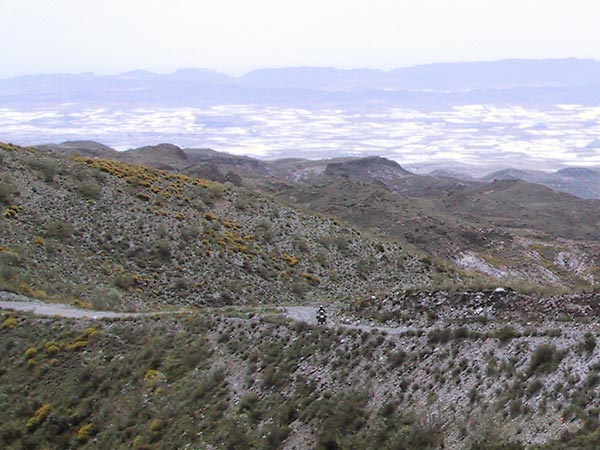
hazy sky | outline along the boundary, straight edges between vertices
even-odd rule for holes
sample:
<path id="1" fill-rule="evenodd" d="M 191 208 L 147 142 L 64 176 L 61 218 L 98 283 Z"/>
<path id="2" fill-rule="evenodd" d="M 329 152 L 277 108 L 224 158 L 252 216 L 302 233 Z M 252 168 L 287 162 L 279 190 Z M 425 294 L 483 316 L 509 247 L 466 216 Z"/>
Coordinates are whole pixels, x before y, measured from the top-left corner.
<path id="1" fill-rule="evenodd" d="M 600 2 L 594 0 L 228 0 L 0 0 L 0 77 L 43 72 L 77 72 L 116 73 L 134 69 L 169 72 L 181 67 L 206 67 L 237 75 L 254 68 L 307 65 L 345 68 L 368 67 L 387 69 L 429 62 L 522 58 L 573 57 L 600 59 Z"/>

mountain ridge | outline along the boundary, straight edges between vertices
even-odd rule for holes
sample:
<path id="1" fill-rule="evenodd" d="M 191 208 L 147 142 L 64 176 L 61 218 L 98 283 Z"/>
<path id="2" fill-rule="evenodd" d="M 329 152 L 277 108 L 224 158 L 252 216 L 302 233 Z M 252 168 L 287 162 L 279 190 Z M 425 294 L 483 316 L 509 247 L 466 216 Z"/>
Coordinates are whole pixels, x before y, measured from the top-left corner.
<path id="1" fill-rule="evenodd" d="M 78 102 L 93 105 L 139 105 L 186 106 L 231 102 L 300 105 L 323 104 L 339 105 L 344 103 L 370 101 L 426 107 L 453 104 L 520 104 L 541 105 L 566 103 L 597 104 L 600 100 L 597 87 L 600 83 L 600 62 L 592 60 L 564 59 L 560 60 L 505 60 L 486 62 L 429 64 L 386 71 L 371 69 L 296 68 L 260 69 L 237 78 L 207 69 L 182 69 L 170 74 L 154 74 L 144 71 L 132 71 L 117 75 L 69 74 L 28 75 L 0 80 L 0 99 L 10 106 L 31 105 L 41 101 L 52 103 Z M 504 79 L 499 74 L 503 71 L 509 74 Z"/>
<path id="2" fill-rule="evenodd" d="M 14 82 L 31 82 L 38 78 L 49 84 L 66 77 L 73 83 L 94 78 L 105 80 L 118 79 L 154 79 L 186 81 L 221 84 L 234 84 L 278 88 L 297 88 L 322 90 L 335 89 L 430 89 L 455 90 L 535 86 L 546 87 L 596 85 L 600 84 L 600 62 L 593 59 L 565 58 L 550 58 L 546 59 L 505 59 L 490 61 L 448 62 L 423 64 L 386 70 L 372 68 L 340 69 L 333 67 L 303 66 L 275 68 L 258 68 L 236 77 L 215 70 L 204 68 L 181 68 L 171 73 L 162 74 L 141 70 L 134 70 L 114 75 L 96 75 L 91 72 L 76 74 L 63 73 L 49 74 L 31 74 L 0 79 L 0 83 L 8 81 Z"/>

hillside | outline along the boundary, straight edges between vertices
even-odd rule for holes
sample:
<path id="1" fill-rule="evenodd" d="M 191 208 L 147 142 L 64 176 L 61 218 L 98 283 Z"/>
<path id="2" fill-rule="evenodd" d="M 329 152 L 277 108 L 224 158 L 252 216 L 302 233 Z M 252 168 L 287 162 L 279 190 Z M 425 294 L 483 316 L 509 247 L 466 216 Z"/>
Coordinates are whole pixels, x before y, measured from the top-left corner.
<path id="1" fill-rule="evenodd" d="M 119 154 L 119 159 L 129 160 L 135 154 L 137 163 L 165 167 L 172 154 L 179 155 L 179 164 L 171 163 L 171 170 L 177 173 L 245 186 L 250 191 L 262 191 L 283 201 L 292 207 L 340 218 L 358 227 L 413 245 L 421 251 L 446 261 L 497 279 L 500 284 L 518 286 L 523 289 L 555 287 L 580 290 L 594 287 L 600 278 L 596 218 L 600 216 L 600 203 L 592 200 L 583 200 L 530 183 L 514 182 L 514 171 L 509 173 L 508 181 L 463 180 L 444 175 L 417 175 L 384 158 L 341 158 L 320 160 L 288 159 L 265 161 L 203 149 L 182 149 L 165 145 L 132 150 Z M 436 286 L 449 286 L 443 271 L 434 275 Z M 173 150 L 162 156 L 160 150 L 163 146 Z M 567 171 L 572 177 L 582 171 L 571 171 Z"/>
<path id="2" fill-rule="evenodd" d="M 499 450 L 592 450 L 599 446 L 597 410 L 600 404 L 594 392 L 599 382 L 600 357 L 597 348 L 597 300 L 583 297 L 544 299 L 526 297 L 508 292 L 418 293 L 366 299 L 334 315 L 330 328 L 291 321 L 264 309 L 220 308 L 159 317 L 101 320 L 82 320 L 34 317 L 26 313 L 3 313 L 0 317 L 0 340 L 6 344 L 0 355 L 0 399 L 4 399 L 0 443 L 6 448 L 105 448 L 312 449 Z M 361 314 L 403 326 L 366 329 L 354 324 Z"/>
<path id="3" fill-rule="evenodd" d="M 600 200 L 583 200 L 572 195 L 555 191 L 545 187 L 517 180 L 498 180 L 479 188 L 450 195 L 442 202 L 446 210 L 458 214 L 486 219 L 498 225 L 516 228 L 525 227 L 543 231 L 552 236 L 582 240 L 596 240 L 600 235 Z"/>
<path id="4" fill-rule="evenodd" d="M 390 190 L 387 183 L 376 177 L 370 182 L 348 177 L 322 177 L 309 183 L 295 184 L 279 184 L 271 190 L 279 197 L 290 203 L 341 217 L 349 222 L 410 243 L 424 251 L 495 278 L 499 283 L 513 285 L 563 286 L 577 290 L 596 286 L 600 275 L 598 271 L 600 248 L 597 243 L 597 220 L 600 215 L 599 201 L 586 201 L 539 186 L 526 183 L 498 182 L 488 185 L 459 183 L 456 179 L 445 184 L 442 177 L 429 182 L 433 177 L 412 176 L 403 179 L 409 187 L 405 190 Z"/>
<path id="5" fill-rule="evenodd" d="M 428 285 L 439 268 L 410 245 L 375 237 L 341 221 L 284 205 L 258 192 L 192 177 L 112 160 L 67 157 L 37 150 L 4 145 L 0 147 L 2 217 L 0 288 L 26 293 L 39 298 L 58 299 L 116 309 L 154 309 L 164 307 L 298 302 L 340 300 L 401 287 Z M 450 282 L 465 276 L 445 267 L 443 276 Z"/>
<path id="6" fill-rule="evenodd" d="M 231 165 L 221 166 L 211 158 L 198 163 L 233 171 L 238 165 L 249 168 L 242 187 L 115 160 L 77 156 L 0 144 L 0 299 L 69 303 L 94 316 L 96 309 L 161 313 L 104 319 L 43 317 L 21 312 L 0 312 L 0 400 L 2 404 L 0 448 L 132 448 L 140 450 L 177 448 L 319 450 L 355 448 L 417 450 L 590 450 L 598 447 L 600 401 L 594 393 L 600 383 L 600 355 L 597 349 L 598 295 L 593 293 L 535 294 L 503 288 L 471 289 L 499 282 L 458 269 L 450 260 L 467 257 L 493 267 L 510 267 L 523 281 L 547 272 L 558 277 L 541 285 L 567 284 L 594 274 L 595 204 L 523 182 L 467 183 L 444 192 L 439 183 L 410 196 L 392 189 L 391 181 L 434 179 L 408 174 L 386 161 L 343 160 L 323 162 L 284 161 L 262 178 L 247 160 L 215 155 Z M 314 326 L 314 303 L 326 304 L 328 325 Z M 161 149 L 151 148 L 135 153 L 159 162 Z M 307 323 L 290 319 L 290 310 L 305 308 Z M 554 213 L 555 222 L 536 219 Z M 510 278 L 491 271 L 503 284 Z"/>
<path id="7" fill-rule="evenodd" d="M 542 185 L 558 191 L 565 192 L 586 199 L 600 199 L 600 172 L 587 168 L 566 168 L 551 173 L 536 171 L 524 171 L 513 169 L 506 169 L 494 172 L 485 176 L 483 180 L 489 181 L 498 180 L 521 180 Z"/>

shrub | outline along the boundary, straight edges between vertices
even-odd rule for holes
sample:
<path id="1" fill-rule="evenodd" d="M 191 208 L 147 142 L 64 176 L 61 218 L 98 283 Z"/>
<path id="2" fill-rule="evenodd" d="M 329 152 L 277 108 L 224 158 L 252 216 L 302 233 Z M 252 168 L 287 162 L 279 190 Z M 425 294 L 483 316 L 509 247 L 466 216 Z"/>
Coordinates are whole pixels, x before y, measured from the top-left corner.
<path id="1" fill-rule="evenodd" d="M 26 359 L 30 359 L 34 358 L 37 354 L 38 353 L 36 348 L 32 347 L 31 347 L 27 349 L 24 354 L 26 358 Z"/>
<path id="2" fill-rule="evenodd" d="M 53 181 L 54 178 L 58 171 L 56 162 L 52 160 L 48 159 L 36 159 L 28 161 L 28 164 L 31 168 L 40 172 L 41 172 L 44 178 L 44 181 L 49 182 Z"/>
<path id="3" fill-rule="evenodd" d="M 395 352 L 391 352 L 388 356 L 388 362 L 391 368 L 396 368 L 400 366 L 406 361 L 407 357 L 407 355 L 405 351 L 400 350 L 400 351 Z"/>
<path id="4" fill-rule="evenodd" d="M 352 391 L 321 402 L 314 406 L 318 408 L 317 417 L 319 420 L 319 431 L 317 437 L 316 448 L 322 450 L 348 448 L 364 448 L 358 438 L 358 434 L 365 425 L 367 420 L 367 414 L 365 410 L 367 402 L 367 396 L 361 393 Z"/>
<path id="5" fill-rule="evenodd" d="M 190 285 L 189 281 L 185 278 L 181 277 L 177 277 L 179 278 L 176 278 L 173 285 L 173 289 L 179 291 L 188 290 L 190 286 Z"/>
<path id="6" fill-rule="evenodd" d="M 263 373 L 262 386 L 268 389 L 284 385 L 285 379 L 282 373 L 278 370 L 272 367 L 267 367 Z"/>
<path id="7" fill-rule="evenodd" d="M 527 387 L 526 391 L 525 392 L 528 397 L 532 396 L 538 392 L 543 388 L 543 383 L 538 379 L 536 379 L 530 383 Z"/>
<path id="8" fill-rule="evenodd" d="M 563 351 L 558 351 L 554 345 L 546 344 L 540 344 L 531 355 L 529 369 L 529 373 L 552 372 L 556 369 L 565 355 Z"/>
<path id="9" fill-rule="evenodd" d="M 507 326 L 497 330 L 493 333 L 493 337 L 498 339 L 503 342 L 506 342 L 514 338 L 520 337 L 522 335 L 516 330 L 511 326 Z"/>
<path id="10" fill-rule="evenodd" d="M 18 325 L 18 321 L 17 319 L 13 317 L 8 317 L 10 318 L 5 319 L 1 326 L 2 328 L 13 329 Z"/>
<path id="11" fill-rule="evenodd" d="M 156 419 L 152 420 L 149 426 L 149 430 L 152 434 L 156 435 L 161 433 L 165 425 L 163 421 L 159 419 Z"/>
<path id="12" fill-rule="evenodd" d="M 17 190 L 15 184 L 9 179 L 5 178 L 0 181 L 0 203 L 9 204 Z"/>
<path id="13" fill-rule="evenodd" d="M 348 250 L 351 240 L 352 239 L 348 236 L 344 235 L 336 235 L 333 239 L 333 243 L 341 252 Z"/>
<path id="14" fill-rule="evenodd" d="M 596 372 L 590 372 L 587 376 L 585 381 L 585 385 L 590 388 L 594 388 L 600 384 L 600 375 Z"/>
<path id="15" fill-rule="evenodd" d="M 275 450 L 281 448 L 281 445 L 285 440 L 288 436 L 290 432 L 290 427 L 285 424 L 281 425 L 277 424 L 270 424 L 265 427 L 264 439 L 261 448 L 265 450 Z"/>
<path id="16" fill-rule="evenodd" d="M 198 238 L 199 234 L 200 236 L 201 231 L 199 227 L 195 225 L 190 225 L 192 226 L 187 226 L 182 228 L 180 234 L 181 239 L 185 242 L 188 242 Z"/>
<path id="17" fill-rule="evenodd" d="M 46 244 L 45 240 L 41 237 L 39 236 L 35 236 L 32 240 L 32 242 L 35 246 L 40 247 L 44 247 Z"/>
<path id="18" fill-rule="evenodd" d="M 90 424 L 85 425 L 80 428 L 79 429 L 76 434 L 76 438 L 80 443 L 84 443 L 88 441 L 91 436 L 93 432 L 93 426 L 90 422 Z"/>
<path id="19" fill-rule="evenodd" d="M 291 286 L 291 290 L 295 295 L 299 297 L 303 297 L 306 292 L 307 288 L 307 287 L 306 283 L 300 282 L 293 282 Z"/>
<path id="20" fill-rule="evenodd" d="M 45 347 L 46 351 L 49 355 L 55 355 L 60 349 L 60 345 L 54 341 L 50 341 L 45 343 Z"/>
<path id="21" fill-rule="evenodd" d="M 76 351 L 84 348 L 87 347 L 87 343 L 88 344 L 86 340 L 78 340 L 74 342 L 66 345 L 65 349 L 69 351 Z"/>
<path id="22" fill-rule="evenodd" d="M 160 376 L 160 372 L 154 369 L 150 369 L 145 373 L 144 378 L 144 380 L 147 382 L 152 382 L 156 380 Z"/>
<path id="23" fill-rule="evenodd" d="M 433 329 L 428 334 L 428 342 L 432 344 L 441 343 L 447 343 L 450 339 L 452 335 L 452 331 L 449 329 Z"/>
<path id="24" fill-rule="evenodd" d="M 377 413 L 380 416 L 387 418 L 391 417 L 396 411 L 398 406 L 397 402 L 391 401 L 387 401 L 389 402 L 384 403 Z"/>
<path id="25" fill-rule="evenodd" d="M 299 262 L 299 260 L 295 257 L 286 253 L 286 254 L 283 255 L 283 258 L 287 261 L 289 266 L 292 267 L 296 266 Z"/>
<path id="26" fill-rule="evenodd" d="M 459 327 L 453 331 L 453 339 L 458 340 L 469 338 L 470 334 L 469 330 L 464 327 Z"/>
<path id="27" fill-rule="evenodd" d="M 123 290 L 128 290 L 135 284 L 135 280 L 134 277 L 128 274 L 122 273 L 123 274 L 119 274 L 114 278 L 114 282 L 115 286 Z"/>
<path id="28" fill-rule="evenodd" d="M 235 201 L 234 203 L 234 207 L 240 211 L 245 211 L 248 209 L 250 202 L 248 197 L 246 196 L 238 196 Z"/>
<path id="29" fill-rule="evenodd" d="M 240 402 L 240 406 L 239 404 L 240 411 L 249 411 L 253 409 L 255 405 L 259 402 L 260 398 L 259 397 L 256 393 L 252 392 L 248 392 L 241 397 Z"/>
<path id="30" fill-rule="evenodd" d="M 219 199 L 223 198 L 227 190 L 226 186 L 222 184 L 218 183 L 214 183 L 209 186 L 209 191 L 211 195 L 215 198 Z"/>
<path id="31" fill-rule="evenodd" d="M 443 434 L 441 424 L 431 419 L 425 419 L 421 418 L 416 420 L 412 423 L 405 439 L 408 445 L 404 448 L 414 450 L 422 450 L 438 448 L 444 448 L 443 439 Z"/>
<path id="32" fill-rule="evenodd" d="M 122 298 L 122 294 L 117 289 L 110 287 L 98 287 L 90 296 L 90 303 L 92 304 L 92 308 L 98 310 L 109 310 L 117 308 L 121 303 Z"/>
<path id="33" fill-rule="evenodd" d="M 50 220 L 46 225 L 45 229 L 45 233 L 46 237 L 55 238 L 61 240 L 65 240 L 71 237 L 73 232 L 73 228 L 70 224 L 63 221 L 57 220 Z"/>
<path id="34" fill-rule="evenodd" d="M 589 354 L 593 353 L 595 349 L 596 345 L 596 340 L 593 334 L 589 332 L 588 332 L 586 333 L 585 333 L 583 341 L 579 344 L 579 350 L 584 351 Z"/>
<path id="35" fill-rule="evenodd" d="M 35 413 L 34 416 L 29 419 L 26 424 L 26 428 L 28 431 L 32 431 L 36 429 L 38 425 L 45 421 L 53 408 L 52 404 L 46 403 L 41 406 Z"/>
<path id="36" fill-rule="evenodd" d="M 138 192 L 136 195 L 136 197 L 144 201 L 149 201 L 151 198 L 147 193 L 143 192 Z"/>
<path id="37" fill-rule="evenodd" d="M 20 211 L 24 208 L 20 205 L 11 205 L 4 213 L 4 217 L 9 218 L 15 218 Z"/>
<path id="38" fill-rule="evenodd" d="M 100 198 L 101 194 L 101 188 L 98 184 L 91 181 L 81 182 L 77 187 L 77 192 L 84 198 L 96 200 Z"/>
<path id="39" fill-rule="evenodd" d="M 157 258 L 162 261 L 167 261 L 171 259 L 171 250 L 169 242 L 165 240 L 161 240 L 155 243 L 154 249 L 154 253 Z"/>

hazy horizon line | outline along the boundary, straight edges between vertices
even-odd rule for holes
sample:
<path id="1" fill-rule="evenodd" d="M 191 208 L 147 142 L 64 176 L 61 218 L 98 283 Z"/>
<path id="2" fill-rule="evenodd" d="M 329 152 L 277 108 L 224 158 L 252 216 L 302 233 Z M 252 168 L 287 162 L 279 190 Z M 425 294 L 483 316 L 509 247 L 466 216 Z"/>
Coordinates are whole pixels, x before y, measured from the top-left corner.
<path id="1" fill-rule="evenodd" d="M 288 65 L 258 66 L 252 69 L 243 71 L 225 70 L 202 66 L 182 66 L 169 71 L 155 71 L 143 68 L 138 68 L 116 72 L 94 71 L 81 71 L 30 72 L 7 76 L 0 76 L 0 80 L 4 80 L 30 76 L 63 75 L 117 76 L 140 72 L 161 76 L 174 74 L 180 71 L 191 70 L 202 70 L 216 73 L 239 79 L 251 73 L 261 70 L 311 69 L 324 69 L 335 70 L 345 72 L 366 70 L 387 73 L 397 70 L 440 65 L 481 64 L 491 64 L 505 62 L 532 62 L 555 61 L 592 61 L 600 64 L 600 58 L 562 57 L 530 58 L 516 58 L 505 58 L 485 60 L 466 60 L 438 61 L 416 64 L 402 65 L 387 69 L 378 67 L 366 66 L 344 67 L 329 65 Z"/>

